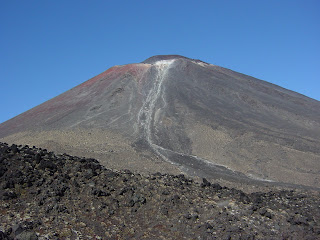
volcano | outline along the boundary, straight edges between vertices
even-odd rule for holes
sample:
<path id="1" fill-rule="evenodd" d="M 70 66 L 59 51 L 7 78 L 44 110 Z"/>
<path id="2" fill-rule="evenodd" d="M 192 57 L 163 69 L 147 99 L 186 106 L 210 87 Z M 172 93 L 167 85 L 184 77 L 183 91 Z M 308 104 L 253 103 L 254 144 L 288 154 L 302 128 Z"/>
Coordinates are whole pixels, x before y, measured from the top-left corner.
<path id="1" fill-rule="evenodd" d="M 34 145 L 53 151 L 96 158 L 105 166 L 118 169 L 124 168 L 140 172 L 153 172 L 184 173 L 190 176 L 214 179 L 225 179 L 231 182 L 293 184 L 320 188 L 320 102 L 284 88 L 225 68 L 177 55 L 161 55 L 149 58 L 141 63 L 115 66 L 91 79 L 52 99 L 5 122 L 0 125 L 0 142 Z"/>

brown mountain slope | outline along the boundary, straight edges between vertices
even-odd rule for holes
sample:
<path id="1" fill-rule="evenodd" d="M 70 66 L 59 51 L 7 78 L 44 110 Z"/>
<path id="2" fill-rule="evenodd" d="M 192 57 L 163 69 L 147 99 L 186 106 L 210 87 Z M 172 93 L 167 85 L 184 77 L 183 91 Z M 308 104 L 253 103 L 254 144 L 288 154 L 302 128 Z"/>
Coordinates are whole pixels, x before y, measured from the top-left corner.
<path id="1" fill-rule="evenodd" d="M 106 166 L 116 168 L 125 168 L 145 172 L 158 171 L 176 173 L 181 171 L 190 175 L 211 178 L 221 178 L 239 182 L 249 182 L 253 179 L 267 179 L 273 181 L 320 187 L 320 102 L 266 82 L 223 68 L 200 61 L 174 55 L 151 57 L 142 63 L 116 66 L 76 87 L 0 125 L 0 140 L 5 142 L 35 145 L 57 151 L 97 158 Z"/>

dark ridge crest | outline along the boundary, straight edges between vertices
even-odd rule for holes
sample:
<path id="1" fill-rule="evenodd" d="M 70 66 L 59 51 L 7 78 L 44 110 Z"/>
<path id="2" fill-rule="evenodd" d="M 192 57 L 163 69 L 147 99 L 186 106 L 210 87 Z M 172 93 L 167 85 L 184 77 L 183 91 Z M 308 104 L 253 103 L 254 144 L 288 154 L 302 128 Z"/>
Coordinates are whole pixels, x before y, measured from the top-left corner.
<path id="1" fill-rule="evenodd" d="M 153 56 L 149 58 L 142 62 L 143 63 L 153 64 L 154 63 L 158 61 L 164 60 L 181 59 L 192 61 L 200 62 L 204 62 L 197 59 L 193 59 L 189 58 L 179 55 L 156 55 L 154 56 Z"/>

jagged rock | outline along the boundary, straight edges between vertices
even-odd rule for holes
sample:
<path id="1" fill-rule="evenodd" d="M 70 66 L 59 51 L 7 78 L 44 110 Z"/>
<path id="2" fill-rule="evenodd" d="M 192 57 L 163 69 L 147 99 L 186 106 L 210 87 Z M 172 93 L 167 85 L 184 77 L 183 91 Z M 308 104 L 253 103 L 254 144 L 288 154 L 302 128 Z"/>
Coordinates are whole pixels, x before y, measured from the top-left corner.
<path id="1" fill-rule="evenodd" d="M 16 193 L 13 191 L 6 191 L 5 193 L 4 191 L 2 198 L 3 200 L 7 200 L 14 199 L 18 197 Z"/>
<path id="2" fill-rule="evenodd" d="M 55 164 L 51 161 L 50 160 L 46 160 L 42 159 L 39 164 L 39 169 L 45 170 L 43 169 L 48 169 L 54 172 L 54 170 L 55 172 L 57 168 L 56 164 Z"/>
<path id="3" fill-rule="evenodd" d="M 143 235 L 151 239 L 195 239 L 199 236 L 203 239 L 275 239 L 279 238 L 306 239 L 316 239 L 320 237 L 320 226 L 319 193 L 310 191 L 278 189 L 249 193 L 233 188 L 229 188 L 205 179 L 200 183 L 184 176 L 157 173 L 147 176 L 140 175 L 127 170 L 119 171 L 101 168 L 96 160 L 73 157 L 68 155 L 58 156 L 33 147 L 17 146 L 17 152 L 12 156 L 12 149 L 8 145 L 0 143 L 0 158 L 5 159 L 6 170 L 0 178 L 0 239 L 61 239 L 77 237 L 108 239 L 124 238 L 129 239 L 141 239 Z M 93 174 L 87 179 L 88 170 Z"/>
<path id="4" fill-rule="evenodd" d="M 202 182 L 201 187 L 210 187 L 211 185 L 212 184 L 208 181 L 207 180 L 206 178 L 203 178 L 203 184 Z"/>

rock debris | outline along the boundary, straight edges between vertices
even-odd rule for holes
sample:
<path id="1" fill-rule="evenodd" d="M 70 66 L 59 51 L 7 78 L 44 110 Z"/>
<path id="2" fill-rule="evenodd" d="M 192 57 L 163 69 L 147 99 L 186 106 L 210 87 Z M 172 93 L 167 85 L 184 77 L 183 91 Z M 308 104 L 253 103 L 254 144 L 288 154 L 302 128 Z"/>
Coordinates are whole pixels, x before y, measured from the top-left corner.
<path id="1" fill-rule="evenodd" d="M 0 239 L 143 239 L 320 239 L 320 209 L 319 192 L 296 190 L 273 190 L 265 192 L 246 193 L 240 190 L 223 186 L 206 180 L 199 183 L 183 175 L 173 175 L 156 173 L 144 176 L 127 170 L 118 171 L 104 168 L 96 159 L 80 158 L 65 154 L 57 155 L 44 149 L 19 145 L 0 143 Z"/>

